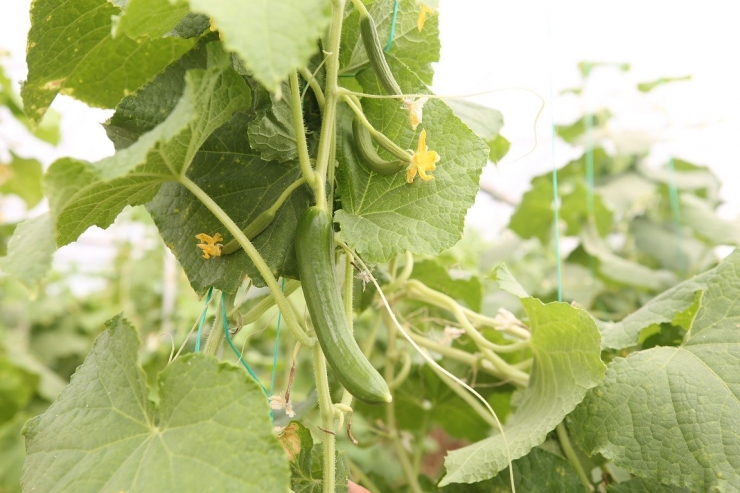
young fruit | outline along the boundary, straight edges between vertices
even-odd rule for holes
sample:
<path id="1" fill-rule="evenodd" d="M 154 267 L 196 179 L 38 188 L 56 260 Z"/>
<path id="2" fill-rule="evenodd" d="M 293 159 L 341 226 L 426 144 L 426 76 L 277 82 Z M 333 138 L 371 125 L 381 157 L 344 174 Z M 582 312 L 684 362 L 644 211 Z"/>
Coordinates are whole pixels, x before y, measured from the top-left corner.
<path id="1" fill-rule="evenodd" d="M 396 173 L 403 167 L 403 162 L 397 159 L 388 161 L 384 160 L 377 152 L 373 144 L 371 136 L 369 132 L 364 126 L 359 118 L 355 117 L 353 121 L 353 134 L 355 146 L 361 160 L 373 171 L 380 174 L 387 175 Z"/>
<path id="2" fill-rule="evenodd" d="M 401 96 L 402 92 L 391 71 L 387 63 L 377 32 L 373 19 L 368 15 L 361 14 L 359 23 L 361 35 L 368 58 L 375 73 L 381 84 L 389 95 L 396 95 Z"/>
<path id="3" fill-rule="evenodd" d="M 296 250 L 299 274 L 308 310 L 312 320 L 319 343 L 327 361 L 342 385 L 356 398 L 369 404 L 390 402 L 392 397 L 386 382 L 365 357 L 356 342 L 347 322 L 339 289 L 335 279 L 333 231 L 331 218 L 327 212 L 317 207 L 311 207 L 300 217 L 296 239 Z"/>

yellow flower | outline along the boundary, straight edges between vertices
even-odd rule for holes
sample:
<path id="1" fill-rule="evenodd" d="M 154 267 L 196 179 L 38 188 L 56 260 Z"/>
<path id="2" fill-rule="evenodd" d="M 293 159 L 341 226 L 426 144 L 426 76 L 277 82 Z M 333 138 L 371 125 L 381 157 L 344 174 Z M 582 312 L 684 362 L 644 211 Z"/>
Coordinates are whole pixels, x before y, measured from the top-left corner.
<path id="1" fill-rule="evenodd" d="M 427 15 L 432 15 L 436 14 L 436 10 L 434 8 L 430 7 L 424 3 L 421 3 L 421 7 L 419 15 L 417 19 L 417 27 L 419 32 L 421 32 L 426 21 Z"/>
<path id="2" fill-rule="evenodd" d="M 220 243 L 223 239 L 219 232 L 212 237 L 204 233 L 194 236 L 202 242 L 196 245 L 203 251 L 203 258 L 208 259 L 212 256 L 217 257 L 221 255 L 221 249 L 223 245 Z"/>
<path id="3" fill-rule="evenodd" d="M 424 96 L 417 99 L 409 97 L 403 99 L 403 105 L 401 108 L 409 111 L 409 119 L 412 129 L 416 129 L 418 125 L 422 122 L 423 113 L 422 112 L 423 105 L 428 101 L 428 97 Z"/>
<path id="4" fill-rule="evenodd" d="M 424 128 L 420 135 L 417 150 L 414 154 L 407 170 L 407 183 L 412 183 L 417 173 L 423 181 L 434 180 L 433 176 L 426 174 L 436 168 L 435 164 L 440 160 L 440 156 L 434 151 L 428 151 L 426 144 L 426 131 Z"/>

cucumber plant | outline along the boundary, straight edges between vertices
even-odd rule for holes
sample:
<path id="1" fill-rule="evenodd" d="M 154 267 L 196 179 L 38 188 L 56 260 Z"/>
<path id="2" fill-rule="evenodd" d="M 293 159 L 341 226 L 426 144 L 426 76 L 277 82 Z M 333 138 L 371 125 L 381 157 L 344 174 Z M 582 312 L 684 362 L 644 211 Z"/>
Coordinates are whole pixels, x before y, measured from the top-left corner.
<path id="1" fill-rule="evenodd" d="M 0 268 L 20 278 L 28 265 L 48 262 L 55 248 L 75 242 L 90 226 L 109 227 L 127 206 L 142 206 L 206 309 L 190 302 L 170 348 L 141 347 L 138 332 L 159 334 L 148 317 L 140 332 L 122 315 L 113 315 L 65 390 L 36 398 L 15 390 L 49 374 L 25 357 L 1 357 L 0 370 L 9 375 L 8 410 L 14 435 L 27 416 L 22 491 L 347 491 L 350 480 L 377 491 L 708 491 L 739 491 L 736 368 L 738 357 L 738 253 L 718 264 L 710 252 L 715 245 L 740 243 L 737 227 L 716 217 L 718 183 L 705 168 L 675 159 L 667 171 L 644 167 L 641 155 L 613 156 L 593 148 L 560 171 L 561 224 L 552 225 L 552 186 L 548 176 L 535 178 L 508 225 L 519 236 L 484 253 L 461 240 L 465 215 L 478 193 L 481 169 L 504 149 L 500 112 L 471 103 L 448 102 L 428 89 L 439 54 L 438 15 L 434 1 L 286 0 L 270 10 L 249 1 L 85 0 L 81 3 L 34 0 L 27 57 L 30 72 L 21 92 L 28 121 L 38 125 L 57 93 L 69 94 L 91 105 L 116 109 L 104 127 L 117 152 L 95 164 L 66 157 L 51 164 L 42 180 L 51 211 L 18 225 Z M 563 260 L 565 304 L 556 300 L 551 240 L 555 226 L 578 238 L 578 247 Z M 662 255 L 655 242 L 673 240 L 676 204 L 684 211 L 684 243 L 674 256 Z M 587 126 L 604 125 L 606 114 L 557 129 L 564 140 L 578 144 Z M 191 351 L 207 319 L 204 351 Z M 616 232 L 627 240 L 616 250 L 604 238 Z M 701 433 L 724 437 L 721 446 L 702 439 Z M 237 355 L 223 354 L 224 339 Z M 38 283 L 38 268 L 24 282 Z"/>

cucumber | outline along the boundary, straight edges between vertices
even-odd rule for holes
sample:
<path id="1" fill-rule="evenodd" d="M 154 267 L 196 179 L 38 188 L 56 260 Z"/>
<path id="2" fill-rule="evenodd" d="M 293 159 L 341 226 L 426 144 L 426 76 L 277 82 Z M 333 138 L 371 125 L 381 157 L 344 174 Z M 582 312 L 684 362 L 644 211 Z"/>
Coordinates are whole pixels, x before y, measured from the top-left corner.
<path id="1" fill-rule="evenodd" d="M 373 144 L 371 136 L 369 132 L 364 126 L 359 118 L 355 117 L 353 121 L 353 134 L 355 146 L 361 160 L 374 172 L 384 175 L 388 175 L 396 173 L 402 168 L 403 162 L 397 160 L 386 161 L 378 154 Z"/>
<path id="2" fill-rule="evenodd" d="M 395 95 L 400 96 L 403 94 L 390 69 L 385 58 L 382 45 L 379 39 L 374 21 L 369 15 L 361 14 L 359 23 L 361 36 L 368 58 L 375 73 L 382 86 L 389 95 Z"/>
<path id="3" fill-rule="evenodd" d="M 329 365 L 344 388 L 359 400 L 371 404 L 391 402 L 392 396 L 385 380 L 365 357 L 349 329 L 339 289 L 335 277 L 333 230 L 331 218 L 327 212 L 315 206 L 308 209 L 299 220 L 296 239 L 296 250 L 299 274 L 308 310 L 314 326 L 318 341 Z"/>

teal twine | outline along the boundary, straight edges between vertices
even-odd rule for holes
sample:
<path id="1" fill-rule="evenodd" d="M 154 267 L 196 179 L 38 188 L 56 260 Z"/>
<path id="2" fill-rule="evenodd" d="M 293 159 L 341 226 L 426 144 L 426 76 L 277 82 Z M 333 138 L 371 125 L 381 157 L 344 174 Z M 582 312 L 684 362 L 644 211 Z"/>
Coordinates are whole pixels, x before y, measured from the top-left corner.
<path id="1" fill-rule="evenodd" d="M 202 336 L 202 331 L 208 309 L 208 304 L 210 303 L 213 289 L 212 285 L 208 290 L 207 294 L 204 309 L 203 309 L 199 323 L 196 339 L 195 348 L 196 353 L 200 351 L 200 348 Z"/>
<path id="2" fill-rule="evenodd" d="M 679 261 L 679 267 L 680 271 L 685 272 L 687 266 L 687 262 L 685 257 L 681 229 L 681 224 L 682 224 L 678 191 L 676 184 L 675 169 L 672 157 L 668 162 L 669 180 L 669 197 L 672 211 L 675 239 L 676 237 L 676 248 Z"/>
<path id="3" fill-rule="evenodd" d="M 276 333 L 274 348 L 273 359 L 273 363 L 272 367 L 271 378 L 270 395 L 274 395 L 275 382 L 276 378 L 277 363 L 277 359 L 279 350 L 279 340 L 282 314 L 279 310 L 278 315 Z M 281 291 L 284 292 L 285 278 L 283 277 L 281 285 Z"/>
<path id="4" fill-rule="evenodd" d="M 588 218 L 595 226 L 594 182 L 593 140 L 592 134 L 593 128 L 593 115 L 588 109 L 588 104 L 586 104 L 585 127 L 586 125 L 585 133 L 586 155 L 585 153 L 586 169 L 587 209 Z M 591 277 L 595 279 L 595 260 L 593 256 L 589 256 L 589 265 Z M 585 80 L 590 75 L 591 65 L 589 61 L 586 65 L 586 69 Z"/>
<path id="5" fill-rule="evenodd" d="M 234 353 L 250 375 L 260 386 L 265 394 L 265 395 L 269 395 L 266 389 L 260 382 L 258 378 L 246 361 L 244 360 L 240 351 L 235 346 L 232 341 L 229 329 L 225 305 L 225 295 L 222 291 L 221 298 L 221 307 L 223 328 L 226 340 Z"/>
<path id="6" fill-rule="evenodd" d="M 563 301 L 562 290 L 562 280 L 561 257 L 559 226 L 559 196 L 557 170 L 555 167 L 555 138 L 554 109 L 554 96 L 552 76 L 552 62 L 553 58 L 549 52 L 550 63 L 549 64 L 549 87 L 551 107 L 550 115 L 551 125 L 551 158 L 553 166 L 552 176 L 553 196 L 554 234 L 555 249 L 556 257 L 556 274 L 558 301 Z M 547 15 L 547 34 L 549 50 L 552 51 L 550 13 L 548 8 Z"/>
<path id="7" fill-rule="evenodd" d="M 400 1 L 396 0 L 394 5 L 394 9 L 392 19 L 390 32 L 388 41 L 386 46 L 384 50 L 387 54 L 390 50 L 394 39 L 398 10 Z"/>

